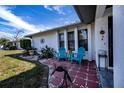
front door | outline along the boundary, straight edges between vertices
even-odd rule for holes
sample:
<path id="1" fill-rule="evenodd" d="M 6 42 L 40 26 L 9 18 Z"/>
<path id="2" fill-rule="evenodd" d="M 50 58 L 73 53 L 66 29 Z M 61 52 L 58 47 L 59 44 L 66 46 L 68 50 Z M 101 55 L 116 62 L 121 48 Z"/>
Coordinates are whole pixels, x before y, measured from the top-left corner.
<path id="1" fill-rule="evenodd" d="M 111 16 L 109 17 L 108 18 L 108 47 L 109 49 L 108 48 L 109 56 L 109 67 L 113 67 L 113 17 Z"/>

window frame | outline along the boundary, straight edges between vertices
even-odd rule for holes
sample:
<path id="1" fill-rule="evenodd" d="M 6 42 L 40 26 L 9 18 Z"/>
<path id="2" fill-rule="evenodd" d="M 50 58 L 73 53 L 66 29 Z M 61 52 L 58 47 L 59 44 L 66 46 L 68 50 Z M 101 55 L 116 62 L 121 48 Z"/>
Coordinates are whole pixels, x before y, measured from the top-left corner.
<path id="1" fill-rule="evenodd" d="M 78 32 L 78 49 L 80 47 L 84 47 L 87 52 L 88 50 L 88 29 L 86 28 L 84 29 L 79 29 Z M 79 31 L 84 30 L 85 30 L 87 34 L 87 39 L 79 39 L 79 36 L 81 32 Z M 80 46 L 80 45 L 81 41 L 84 46 Z M 86 42 L 86 46 L 85 44 Z"/>
<path id="2" fill-rule="evenodd" d="M 64 43 L 64 33 L 59 33 L 59 48 L 63 48 L 65 44 Z M 61 40 L 61 35 L 63 35 L 63 40 Z M 63 46 L 62 47 L 62 45 L 63 45 Z"/>
<path id="3" fill-rule="evenodd" d="M 74 31 L 70 31 L 67 33 L 68 45 L 68 50 L 70 50 L 75 51 L 75 35 Z M 69 40 L 69 34 L 72 34 L 73 32 L 73 40 Z M 71 44 L 69 43 L 73 43 L 73 47 L 74 47 L 72 50 L 69 45 Z"/>

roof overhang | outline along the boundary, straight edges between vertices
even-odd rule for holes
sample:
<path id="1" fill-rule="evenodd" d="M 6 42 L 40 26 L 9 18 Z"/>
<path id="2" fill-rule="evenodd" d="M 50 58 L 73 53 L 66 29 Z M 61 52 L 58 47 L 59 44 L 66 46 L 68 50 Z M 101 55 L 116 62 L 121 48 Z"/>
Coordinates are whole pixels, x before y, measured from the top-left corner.
<path id="1" fill-rule="evenodd" d="M 106 9 L 106 5 L 98 5 L 96 11 L 96 18 L 95 16 L 96 19 L 102 17 L 103 17 L 104 14 Z"/>
<path id="2" fill-rule="evenodd" d="M 58 27 L 51 29 L 44 30 L 44 31 L 31 34 L 29 34 L 24 37 L 27 37 L 32 38 L 32 36 L 42 34 L 40 33 L 45 33 L 53 31 L 59 31 L 60 30 L 69 28 L 82 25 L 82 23 L 80 21 L 79 23 L 75 23 L 67 25 L 66 25 L 59 27 Z"/>
<path id="3" fill-rule="evenodd" d="M 96 5 L 75 5 L 74 7 L 81 21 L 82 22 L 87 24 L 92 23 L 95 19 L 96 9 Z"/>

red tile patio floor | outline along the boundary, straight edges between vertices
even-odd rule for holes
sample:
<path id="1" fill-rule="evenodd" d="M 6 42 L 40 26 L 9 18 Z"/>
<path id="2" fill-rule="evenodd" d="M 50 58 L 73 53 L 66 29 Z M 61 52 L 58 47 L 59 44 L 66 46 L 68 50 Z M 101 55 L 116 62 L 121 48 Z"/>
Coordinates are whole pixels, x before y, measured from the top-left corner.
<path id="1" fill-rule="evenodd" d="M 74 83 L 68 83 L 68 87 L 73 88 L 97 88 L 101 87 L 98 85 L 100 85 L 99 80 L 98 73 L 96 65 L 94 61 L 88 62 L 90 61 L 85 61 L 81 64 L 83 65 L 80 65 L 75 62 L 74 61 L 72 65 L 69 61 L 61 61 L 57 62 L 55 59 L 51 59 L 49 63 L 50 64 L 45 64 L 49 66 L 49 67 L 53 66 L 54 68 L 55 64 L 57 66 L 61 66 L 59 65 L 66 67 L 66 69 L 67 69 L 70 76 L 73 82 Z M 57 88 L 58 87 L 62 84 L 63 78 L 63 72 L 55 72 L 52 76 L 51 75 L 49 79 L 48 82 L 49 80 L 48 84 L 49 82 L 49 87 L 53 87 Z"/>

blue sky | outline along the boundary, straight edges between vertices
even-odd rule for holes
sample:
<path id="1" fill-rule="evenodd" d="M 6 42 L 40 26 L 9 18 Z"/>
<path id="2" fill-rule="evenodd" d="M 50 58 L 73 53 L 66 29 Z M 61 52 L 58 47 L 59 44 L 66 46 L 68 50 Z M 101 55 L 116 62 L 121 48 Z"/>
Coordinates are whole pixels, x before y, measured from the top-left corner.
<path id="1" fill-rule="evenodd" d="M 18 30 L 23 30 L 22 36 L 28 34 L 34 33 L 48 29 L 61 26 L 64 25 L 73 23 L 78 22 L 80 21 L 73 7 L 73 6 L 66 5 L 68 6 L 62 5 L 64 6 L 60 5 L 61 6 L 55 5 L 50 6 L 46 5 L 42 6 L 43 5 L 19 5 L 15 6 L 0 6 L 0 37 L 10 37 L 8 38 L 15 36 Z"/>

